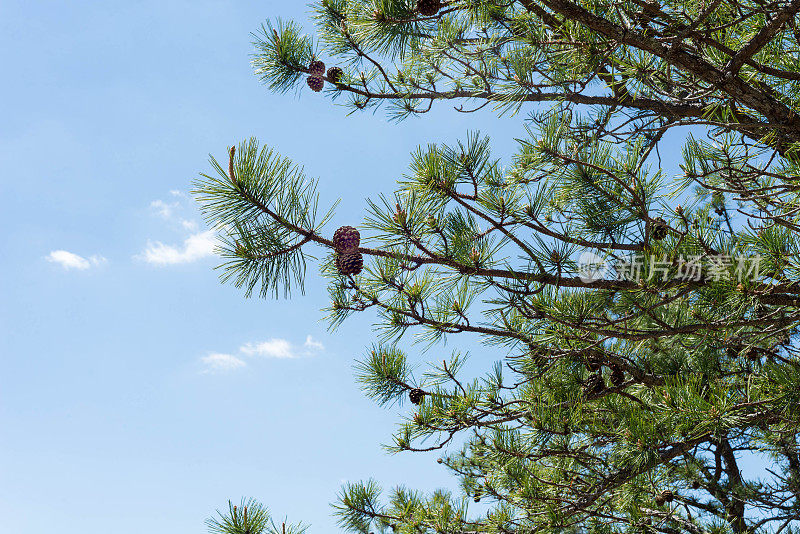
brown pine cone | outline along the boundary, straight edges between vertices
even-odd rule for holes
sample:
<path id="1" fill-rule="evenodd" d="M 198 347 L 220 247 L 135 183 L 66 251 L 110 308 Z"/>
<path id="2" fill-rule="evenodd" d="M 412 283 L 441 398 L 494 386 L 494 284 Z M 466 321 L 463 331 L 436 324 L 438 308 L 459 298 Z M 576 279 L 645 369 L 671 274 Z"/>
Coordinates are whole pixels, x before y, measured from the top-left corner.
<path id="1" fill-rule="evenodd" d="M 343 226 L 335 231 L 333 238 L 333 245 L 337 252 L 341 253 L 354 251 L 359 247 L 360 241 L 360 235 L 357 229 L 351 226 Z"/>
<path id="2" fill-rule="evenodd" d="M 359 274 L 363 268 L 363 256 L 358 252 L 348 252 L 337 255 L 336 262 L 336 266 L 339 273 L 343 275 L 350 275 Z"/>
<path id="3" fill-rule="evenodd" d="M 426 16 L 433 16 L 437 14 L 441 8 L 441 0 L 418 0 L 417 5 L 417 9 L 421 15 Z"/>
<path id="4" fill-rule="evenodd" d="M 659 241 L 664 239 L 668 234 L 668 226 L 665 220 L 661 218 L 657 218 L 653 220 L 653 225 L 651 231 L 651 236 L 653 240 Z"/>
<path id="5" fill-rule="evenodd" d="M 324 78 L 317 76 L 310 76 L 307 80 L 308 86 L 315 92 L 319 92 L 323 89 L 324 85 Z"/>
<path id="6" fill-rule="evenodd" d="M 325 70 L 325 65 L 323 61 L 313 60 L 309 65 L 308 69 L 311 76 L 320 77 L 324 76 L 326 71 Z"/>

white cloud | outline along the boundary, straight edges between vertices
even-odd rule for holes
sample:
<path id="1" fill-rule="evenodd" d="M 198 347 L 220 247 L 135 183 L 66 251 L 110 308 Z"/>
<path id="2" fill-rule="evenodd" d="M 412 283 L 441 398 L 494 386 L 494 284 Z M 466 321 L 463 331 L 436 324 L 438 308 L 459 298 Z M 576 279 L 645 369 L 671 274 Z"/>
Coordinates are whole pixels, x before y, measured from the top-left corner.
<path id="1" fill-rule="evenodd" d="M 258 343 L 247 343 L 240 348 L 240 353 L 250 356 L 259 356 L 268 358 L 291 359 L 310 356 L 317 352 L 324 350 L 323 344 L 315 340 L 309 335 L 307 337 L 303 347 L 296 347 L 286 339 L 274 338 Z"/>
<path id="2" fill-rule="evenodd" d="M 324 350 L 323 344 L 315 340 L 309 334 L 301 347 L 296 347 L 286 339 L 274 338 L 258 343 L 248 343 L 240 347 L 239 354 L 253 357 L 259 357 L 281 359 L 294 359 L 304 357 L 309 357 Z M 200 358 L 204 374 L 227 372 L 242 368 L 247 366 L 247 362 L 241 358 L 231 354 L 221 353 L 212 353 Z"/>
<path id="3" fill-rule="evenodd" d="M 107 262 L 106 258 L 96 255 L 91 256 L 88 259 L 76 254 L 63 250 L 50 251 L 50 254 L 46 257 L 47 261 L 59 264 L 65 269 L 69 269 L 86 270 L 93 266 L 98 266 Z"/>
<path id="4" fill-rule="evenodd" d="M 258 343 L 249 343 L 241 347 L 240 351 L 244 354 L 251 356 L 257 355 L 272 358 L 295 358 L 300 356 L 293 350 L 292 346 L 288 341 L 284 339 L 273 338 L 264 342 Z"/>
<path id="5" fill-rule="evenodd" d="M 170 190 L 170 192 L 169 192 L 172 196 L 181 197 L 185 197 L 186 195 L 180 190 Z"/>
<path id="6" fill-rule="evenodd" d="M 217 353 L 213 353 L 201 358 L 201 362 L 205 365 L 204 373 L 211 373 L 226 372 L 238 369 L 246 366 L 246 362 L 235 356 L 229 354 Z"/>
<path id="7" fill-rule="evenodd" d="M 304 344 L 305 347 L 310 350 L 320 351 L 324 350 L 324 345 L 320 342 L 313 339 L 311 335 L 308 335 Z"/>
<path id="8" fill-rule="evenodd" d="M 151 202 L 150 207 L 156 211 L 159 215 L 165 219 L 168 219 L 172 217 L 175 208 L 179 207 L 179 203 L 173 203 L 169 204 L 161 200 L 155 200 Z"/>
<path id="9" fill-rule="evenodd" d="M 181 219 L 180 223 L 183 228 L 190 231 L 196 231 L 198 227 L 198 223 L 195 221 L 191 220 Z"/>
<path id="10" fill-rule="evenodd" d="M 186 239 L 181 247 L 167 245 L 161 242 L 149 242 L 145 250 L 139 257 L 149 263 L 157 265 L 169 265 L 186 263 L 190 263 L 213 255 L 216 246 L 214 230 L 203 231 L 190 236 Z"/>

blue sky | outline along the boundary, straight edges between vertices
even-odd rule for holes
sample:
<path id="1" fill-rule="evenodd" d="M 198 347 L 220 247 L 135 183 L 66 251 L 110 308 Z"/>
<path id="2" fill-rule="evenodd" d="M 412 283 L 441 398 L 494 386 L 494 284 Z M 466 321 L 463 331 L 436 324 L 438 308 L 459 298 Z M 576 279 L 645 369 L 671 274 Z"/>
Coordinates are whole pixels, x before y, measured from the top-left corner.
<path id="1" fill-rule="evenodd" d="M 260 85 L 249 67 L 251 33 L 266 19 L 280 16 L 306 22 L 306 5 L 294 2 L 201 1 L 71 2 L 4 0 L 0 6 L 0 60 L 6 74 L 0 88 L 0 196 L 2 200 L 0 250 L 0 508 L 4 532 L 22 534 L 98 532 L 168 534 L 206 531 L 202 521 L 230 498 L 253 496 L 265 502 L 276 516 L 311 522 L 313 532 L 330 532 L 334 525 L 329 506 L 342 481 L 374 477 L 388 486 L 401 483 L 429 490 L 452 482 L 432 456 L 388 456 L 380 449 L 394 427 L 394 414 L 363 398 L 353 380 L 352 363 L 372 341 L 369 316 L 350 321 L 333 334 L 321 320 L 328 299 L 322 282 L 310 268 L 306 294 L 287 301 L 246 300 L 236 288 L 219 284 L 210 238 L 187 192 L 198 173 L 209 171 L 208 153 L 224 159 L 226 147 L 253 134 L 305 167 L 310 176 L 319 178 L 323 203 L 343 200 L 331 227 L 363 220 L 365 199 L 393 191 L 417 144 L 455 141 L 476 128 L 494 136 L 499 154 L 508 153 L 523 131 L 521 117 L 496 119 L 489 113 L 464 116 L 445 106 L 420 120 L 390 125 L 383 113 L 346 116 L 346 111 L 304 88 L 299 95 L 271 95 Z M 460 343 L 488 365 L 501 356 L 493 350 Z"/>
<path id="2" fill-rule="evenodd" d="M 358 317 L 331 334 L 321 320 L 327 299 L 323 281 L 310 268 L 306 295 L 286 300 L 245 300 L 239 290 L 219 284 L 212 240 L 187 192 L 200 172 L 209 172 L 208 153 L 224 160 L 226 147 L 253 135 L 305 167 L 308 175 L 319 178 L 323 205 L 343 199 L 331 227 L 362 222 L 366 200 L 394 190 L 418 144 L 455 141 L 476 128 L 492 136 L 497 154 L 508 155 L 523 132 L 522 117 L 494 118 L 490 112 L 462 115 L 443 104 L 424 118 L 391 125 L 383 113 L 352 115 L 304 87 L 300 94 L 272 95 L 260 86 L 249 65 L 251 33 L 267 18 L 294 18 L 311 30 L 304 3 L 260 1 L 29 2 L 5 0 L 0 4 L 0 60 L 6 74 L 0 86 L 0 196 L 4 201 L 0 216 L 0 423 L 0 514 L 4 532 L 22 534 L 60 533 L 168 534 L 205 532 L 203 520 L 230 498 L 253 496 L 268 504 L 274 515 L 312 524 L 311 532 L 331 532 L 335 524 L 329 505 L 343 481 L 373 477 L 387 486 L 402 484 L 427 489 L 453 484 L 433 455 L 385 455 L 379 444 L 388 442 L 397 411 L 381 409 L 363 397 L 353 380 L 352 363 L 373 340 L 370 317 Z M 476 367 L 486 368 L 503 354 L 459 338 L 456 343 L 420 354 L 412 347 L 417 363 L 457 347 L 471 350 Z M 676 150 L 662 149 L 666 165 L 674 168 Z"/>

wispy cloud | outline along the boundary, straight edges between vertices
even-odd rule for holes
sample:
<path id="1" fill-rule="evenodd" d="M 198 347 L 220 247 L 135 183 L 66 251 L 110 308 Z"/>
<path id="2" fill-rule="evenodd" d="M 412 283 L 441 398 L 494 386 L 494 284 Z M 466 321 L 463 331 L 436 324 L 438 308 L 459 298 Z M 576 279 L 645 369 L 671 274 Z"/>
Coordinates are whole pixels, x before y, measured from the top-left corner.
<path id="1" fill-rule="evenodd" d="M 146 249 L 139 257 L 148 263 L 161 266 L 178 264 L 189 263 L 214 255 L 214 250 L 216 246 L 215 235 L 212 229 L 190 235 L 181 246 L 174 246 L 165 244 L 159 241 L 153 242 L 148 242 Z"/>
<path id="2" fill-rule="evenodd" d="M 190 231 L 196 231 L 198 227 L 197 221 L 191 220 L 182 219 L 180 222 L 182 227 L 187 230 Z"/>
<path id="3" fill-rule="evenodd" d="M 164 219 L 168 219 L 172 217 L 175 209 L 179 207 L 179 202 L 172 203 L 168 203 L 161 200 L 155 200 L 151 202 L 150 207 Z"/>
<path id="4" fill-rule="evenodd" d="M 229 354 L 217 353 L 213 353 L 201 358 L 201 361 L 204 366 L 203 373 L 216 373 L 232 371 L 246 366 L 246 362 L 239 358 Z"/>
<path id="5" fill-rule="evenodd" d="M 296 346 L 287 340 L 280 338 L 272 338 L 266 341 L 255 343 L 246 343 L 239 348 L 239 356 L 257 357 L 277 359 L 293 359 L 312 356 L 324 350 L 324 345 L 309 335 L 301 346 Z M 204 368 L 203 373 L 230 371 L 244 367 L 248 364 L 244 359 L 230 354 L 220 353 L 213 353 L 200 358 Z"/>
<path id="6" fill-rule="evenodd" d="M 259 356 L 269 358 L 290 359 L 310 356 L 325 349 L 324 345 L 314 339 L 309 335 L 302 347 L 297 347 L 287 340 L 279 338 L 273 338 L 263 342 L 253 343 L 247 343 L 240 348 L 240 353 L 250 356 Z"/>
<path id="7" fill-rule="evenodd" d="M 311 335 L 308 335 L 304 344 L 307 349 L 314 351 L 324 351 L 324 345 L 320 342 L 313 339 Z"/>
<path id="8" fill-rule="evenodd" d="M 258 343 L 249 343 L 241 347 L 240 352 L 247 355 L 252 356 L 256 355 L 271 358 L 295 358 L 300 356 L 293 349 L 291 344 L 287 340 L 283 339 L 274 338 L 272 339 Z"/>
<path id="9" fill-rule="evenodd" d="M 166 201 L 160 199 L 151 201 L 150 207 L 153 212 L 168 223 L 174 229 L 180 229 L 184 235 L 189 234 L 181 245 L 170 245 L 158 240 L 150 240 L 143 252 L 135 257 L 151 264 L 162 266 L 186 263 L 190 263 L 213 255 L 216 244 L 213 231 L 199 231 L 199 226 L 196 221 L 182 216 L 193 207 L 187 205 L 188 199 L 187 195 L 181 190 L 171 190 L 169 194 L 171 199 Z"/>
<path id="10" fill-rule="evenodd" d="M 65 269 L 86 270 L 94 266 L 98 266 L 107 262 L 106 258 L 96 255 L 86 258 L 65 250 L 54 250 L 46 257 L 47 261 L 61 265 Z"/>

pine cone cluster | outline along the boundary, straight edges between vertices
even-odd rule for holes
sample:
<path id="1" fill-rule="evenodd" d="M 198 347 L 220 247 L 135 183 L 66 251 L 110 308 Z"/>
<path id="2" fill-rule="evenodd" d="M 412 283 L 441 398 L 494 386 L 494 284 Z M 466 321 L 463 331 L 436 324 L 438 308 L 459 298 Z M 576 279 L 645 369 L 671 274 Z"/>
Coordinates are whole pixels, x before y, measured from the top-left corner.
<path id="1" fill-rule="evenodd" d="M 360 235 L 357 229 L 351 226 L 343 226 L 334 231 L 333 241 L 333 245 L 336 252 L 336 266 L 339 273 L 346 276 L 347 275 L 359 274 L 363 268 L 363 256 L 357 251 L 360 243 Z"/>
<path id="2" fill-rule="evenodd" d="M 345 276 L 359 274 L 363 268 L 363 257 L 358 251 L 353 251 L 351 252 L 346 252 L 337 254 L 336 261 L 336 267 L 339 273 Z"/>
<path id="3" fill-rule="evenodd" d="M 326 76 L 325 63 L 318 60 L 313 60 L 308 66 L 309 75 L 307 82 L 308 86 L 315 92 L 319 92 L 323 89 L 325 81 L 324 77 Z M 338 84 L 344 74 L 341 68 L 335 66 L 327 69 L 327 77 L 333 84 Z"/>
<path id="4" fill-rule="evenodd" d="M 333 242 L 333 246 L 337 252 L 342 253 L 355 251 L 359 247 L 360 241 L 360 235 L 357 229 L 351 226 L 343 226 L 334 231 Z"/>
<path id="5" fill-rule="evenodd" d="M 413 404 L 417 405 L 421 404 L 424 397 L 425 393 L 424 391 L 418 388 L 413 388 L 409 393 L 409 399 Z"/>
<path id="6" fill-rule="evenodd" d="M 316 60 L 312 60 L 308 67 L 309 75 L 307 82 L 308 86 L 315 92 L 319 92 L 323 89 L 324 85 L 325 66 L 324 62 Z"/>
<path id="7" fill-rule="evenodd" d="M 437 14 L 441 8 L 441 0 L 418 0 L 417 5 L 417 9 L 420 14 L 424 16 L 433 16 Z"/>

